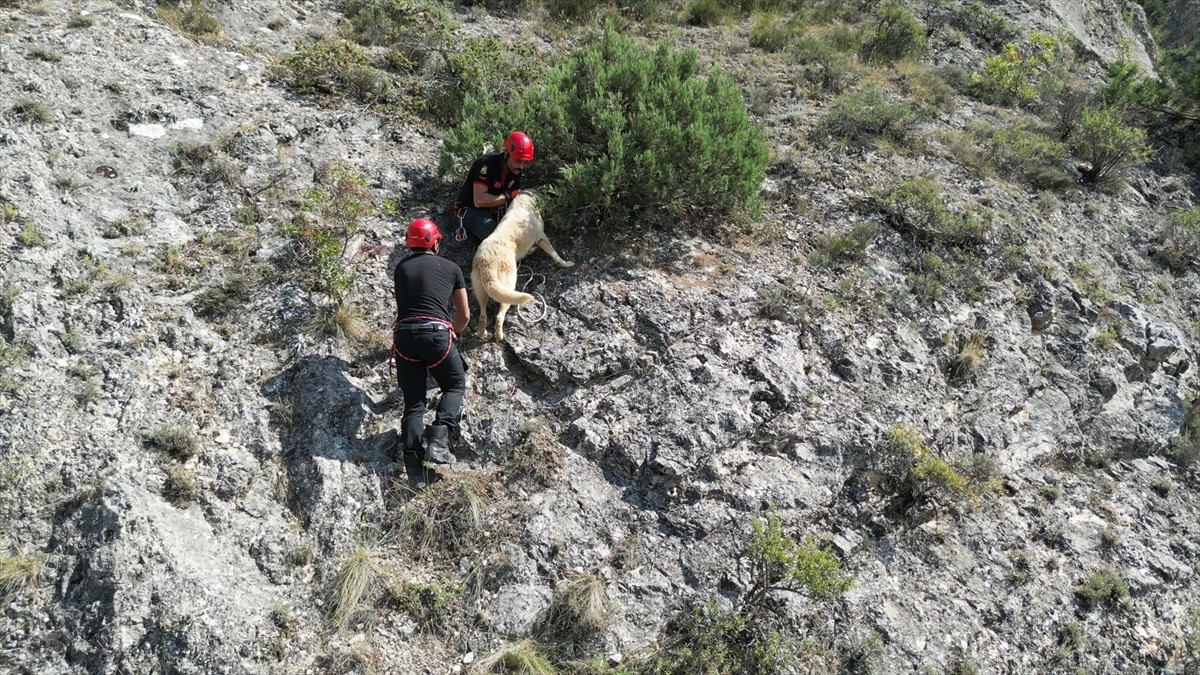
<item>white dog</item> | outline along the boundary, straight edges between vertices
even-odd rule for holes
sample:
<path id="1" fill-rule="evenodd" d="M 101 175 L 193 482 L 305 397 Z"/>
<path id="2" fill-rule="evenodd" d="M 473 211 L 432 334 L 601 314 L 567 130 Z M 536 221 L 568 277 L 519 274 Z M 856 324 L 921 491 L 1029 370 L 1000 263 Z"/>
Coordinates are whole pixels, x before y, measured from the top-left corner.
<path id="1" fill-rule="evenodd" d="M 512 201 L 496 230 L 481 243 L 473 259 L 471 277 L 475 295 L 480 308 L 478 334 L 481 339 L 487 339 L 487 305 L 489 297 L 499 303 L 495 324 L 495 337 L 499 342 L 504 339 L 503 324 L 507 310 L 512 305 L 523 305 L 532 300 L 533 295 L 516 291 L 517 263 L 536 245 L 546 252 L 561 267 L 572 267 L 574 263 L 561 258 L 545 235 L 543 221 L 537 209 L 533 195 L 523 192 Z"/>

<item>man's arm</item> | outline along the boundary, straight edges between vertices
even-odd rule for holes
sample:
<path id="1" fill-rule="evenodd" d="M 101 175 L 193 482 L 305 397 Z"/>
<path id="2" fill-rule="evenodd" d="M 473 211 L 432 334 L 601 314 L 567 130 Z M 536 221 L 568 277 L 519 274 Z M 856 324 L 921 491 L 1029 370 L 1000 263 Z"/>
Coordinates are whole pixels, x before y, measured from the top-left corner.
<path id="1" fill-rule="evenodd" d="M 461 335 L 468 325 L 470 318 L 470 311 L 467 293 L 465 288 L 457 288 L 452 293 L 452 303 L 454 307 L 455 315 L 452 325 L 456 335 Z"/>
<path id="2" fill-rule="evenodd" d="M 495 195 L 488 193 L 486 185 L 479 183 L 475 183 L 473 187 L 473 196 L 475 207 L 482 209 L 492 209 L 507 205 L 508 200 L 504 194 Z"/>

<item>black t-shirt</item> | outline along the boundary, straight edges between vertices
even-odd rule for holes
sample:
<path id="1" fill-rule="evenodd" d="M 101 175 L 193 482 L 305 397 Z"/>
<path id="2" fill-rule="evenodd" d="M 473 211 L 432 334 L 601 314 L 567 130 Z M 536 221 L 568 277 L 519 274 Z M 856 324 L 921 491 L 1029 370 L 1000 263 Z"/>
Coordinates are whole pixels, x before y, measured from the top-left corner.
<path id="1" fill-rule="evenodd" d="M 454 290 L 465 288 L 464 275 L 457 264 L 433 254 L 415 253 L 398 262 L 394 275 L 397 321 L 431 317 L 451 322 L 453 314 L 451 297 Z"/>
<path id="2" fill-rule="evenodd" d="M 520 189 L 520 176 L 509 172 L 505 165 L 505 158 L 502 152 L 481 157 L 475 161 L 468 173 L 456 202 L 457 206 L 475 208 L 474 199 L 474 185 L 483 184 L 489 194 L 498 195 Z"/>

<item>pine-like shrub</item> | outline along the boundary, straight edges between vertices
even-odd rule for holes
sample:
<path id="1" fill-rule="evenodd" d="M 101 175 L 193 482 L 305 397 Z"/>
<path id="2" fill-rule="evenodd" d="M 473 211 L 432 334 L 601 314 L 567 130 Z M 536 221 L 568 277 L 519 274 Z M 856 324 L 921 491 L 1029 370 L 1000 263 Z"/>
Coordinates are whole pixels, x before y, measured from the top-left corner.
<path id="1" fill-rule="evenodd" d="M 443 147 L 441 174 L 462 170 L 487 146 L 495 147 L 510 129 L 522 129 L 531 134 L 539 150 L 532 171 L 555 179 L 542 194 L 541 207 L 547 222 L 559 227 L 622 227 L 638 219 L 640 223 L 671 224 L 682 229 L 697 229 L 706 221 L 757 209 L 757 194 L 769 160 L 763 133 L 750 123 L 740 93 L 729 77 L 718 71 L 700 78 L 695 50 L 676 51 L 663 44 L 654 50 L 645 49 L 609 30 L 550 71 L 545 83 L 531 83 L 504 104 L 489 95 L 468 92 L 463 107 L 463 124 L 448 134 Z"/>

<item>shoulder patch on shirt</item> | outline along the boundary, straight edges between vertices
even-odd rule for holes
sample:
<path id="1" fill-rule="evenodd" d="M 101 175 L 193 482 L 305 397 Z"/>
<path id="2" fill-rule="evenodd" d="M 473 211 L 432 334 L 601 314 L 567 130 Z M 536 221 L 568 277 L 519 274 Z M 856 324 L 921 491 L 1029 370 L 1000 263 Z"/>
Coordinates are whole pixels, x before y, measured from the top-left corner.
<path id="1" fill-rule="evenodd" d="M 487 171 L 487 167 L 488 166 L 484 165 L 480 167 L 480 174 L 482 175 L 486 175 Z"/>

